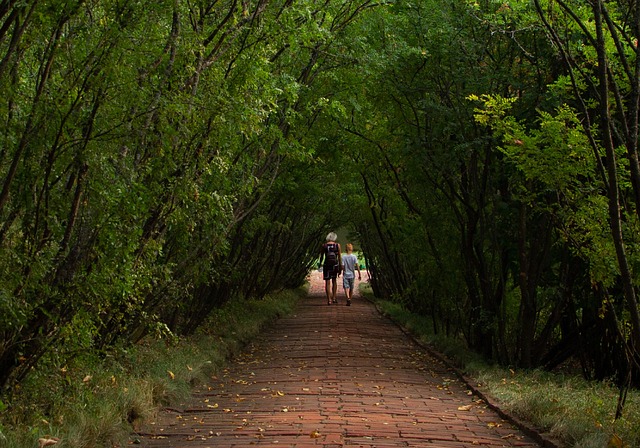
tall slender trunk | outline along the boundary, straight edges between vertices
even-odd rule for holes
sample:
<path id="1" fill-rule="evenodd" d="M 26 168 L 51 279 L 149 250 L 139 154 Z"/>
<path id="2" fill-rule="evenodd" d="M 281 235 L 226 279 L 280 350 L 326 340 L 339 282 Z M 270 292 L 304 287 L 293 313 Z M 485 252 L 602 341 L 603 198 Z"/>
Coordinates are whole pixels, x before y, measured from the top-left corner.
<path id="1" fill-rule="evenodd" d="M 518 246 L 519 272 L 518 280 L 521 298 L 520 300 L 519 319 L 519 325 L 518 346 L 520 354 L 520 362 L 523 367 L 530 367 L 532 364 L 532 349 L 535 335 L 536 321 L 536 315 L 535 292 L 531 287 L 531 279 L 529 278 L 530 264 L 527 246 L 527 205 L 523 202 L 520 206 L 519 216 L 518 237 Z"/>

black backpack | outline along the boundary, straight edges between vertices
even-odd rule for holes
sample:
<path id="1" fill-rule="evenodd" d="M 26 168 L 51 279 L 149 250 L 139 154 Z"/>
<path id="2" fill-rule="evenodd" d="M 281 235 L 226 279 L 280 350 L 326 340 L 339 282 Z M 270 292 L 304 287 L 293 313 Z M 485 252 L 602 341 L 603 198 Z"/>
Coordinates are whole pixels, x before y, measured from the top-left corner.
<path id="1" fill-rule="evenodd" d="M 338 264 L 337 257 L 338 247 L 337 243 L 325 243 L 325 265 L 335 268 Z"/>

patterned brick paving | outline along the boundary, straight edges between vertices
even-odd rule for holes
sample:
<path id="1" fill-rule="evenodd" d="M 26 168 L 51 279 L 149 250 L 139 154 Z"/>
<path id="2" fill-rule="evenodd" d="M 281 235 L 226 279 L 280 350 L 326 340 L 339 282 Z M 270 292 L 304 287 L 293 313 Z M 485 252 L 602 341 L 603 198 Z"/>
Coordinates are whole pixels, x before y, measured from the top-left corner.
<path id="1" fill-rule="evenodd" d="M 458 448 L 465 447 L 535 447 L 539 445 L 501 418 L 467 388 L 450 369 L 411 341 L 399 328 L 380 316 L 373 305 L 356 297 L 350 307 L 346 307 L 343 296 L 339 305 L 326 305 L 319 272 L 314 272 L 309 297 L 302 302 L 295 315 L 279 320 L 277 325 L 267 331 L 218 378 L 196 392 L 191 402 L 184 404 L 181 410 L 166 410 L 138 437 L 143 447 L 253 447 L 257 446 L 310 447 L 369 447 L 373 448 L 422 447 Z"/>

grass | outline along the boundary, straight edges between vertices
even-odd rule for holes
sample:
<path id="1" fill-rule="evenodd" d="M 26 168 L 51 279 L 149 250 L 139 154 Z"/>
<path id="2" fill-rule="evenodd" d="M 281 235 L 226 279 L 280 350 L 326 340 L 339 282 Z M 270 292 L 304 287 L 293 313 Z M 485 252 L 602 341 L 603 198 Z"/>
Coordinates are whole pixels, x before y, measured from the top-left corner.
<path id="1" fill-rule="evenodd" d="M 228 361 L 267 326 L 279 317 L 291 313 L 300 297 L 306 296 L 306 290 L 295 291 L 285 291 L 261 300 L 249 301 L 239 300 L 230 302 L 211 316 L 210 321 L 198 335 L 184 340 L 147 340 L 131 349 L 115 352 L 104 358 L 89 356 L 78 359 L 75 365 L 61 368 L 44 368 L 33 374 L 15 390 L 10 402 L 0 402 L 0 448 L 38 447 L 39 439 L 60 439 L 55 448 L 84 448 L 106 446 L 127 446 L 131 436 L 144 420 L 151 420 L 160 406 L 170 405 L 190 396 L 193 386 L 206 381 L 222 369 Z"/>
<path id="2" fill-rule="evenodd" d="M 470 352 L 461 340 L 434 336 L 430 319 L 411 314 L 399 304 L 386 301 L 375 301 L 382 312 L 404 328 L 420 342 L 434 348 L 467 376 L 474 378 L 480 390 L 495 401 L 503 410 L 541 429 L 563 446 L 574 448 L 629 448 L 640 447 L 640 390 L 630 390 L 628 394 L 622 418 L 614 421 L 619 391 L 614 385 L 603 382 L 590 382 L 577 375 L 546 372 L 538 370 L 516 371 L 487 364 L 480 356 Z M 365 284 L 360 291 L 373 300 L 370 290 Z"/>
<path id="3" fill-rule="evenodd" d="M 505 409 L 545 430 L 553 437 L 572 447 L 606 447 L 611 440 L 612 447 L 622 446 L 635 447 L 640 446 L 640 394 L 637 390 L 629 392 L 624 410 L 623 417 L 614 421 L 619 391 L 614 385 L 604 382 L 590 382 L 577 375 L 570 375 L 546 372 L 538 370 L 528 371 L 510 371 L 488 367 L 472 373 L 489 392 L 489 394 L 505 404 Z"/>

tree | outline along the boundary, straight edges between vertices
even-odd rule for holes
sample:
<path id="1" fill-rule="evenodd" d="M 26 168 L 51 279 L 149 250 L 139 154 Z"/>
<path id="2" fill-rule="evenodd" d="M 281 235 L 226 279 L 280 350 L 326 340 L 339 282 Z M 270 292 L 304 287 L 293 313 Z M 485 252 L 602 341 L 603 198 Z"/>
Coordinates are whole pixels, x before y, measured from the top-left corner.
<path id="1" fill-rule="evenodd" d="M 568 82 L 577 108 L 580 112 L 584 131 L 591 145 L 606 194 L 608 205 L 608 220 L 627 312 L 631 326 L 629 336 L 629 350 L 633 359 L 628 363 L 638 365 L 640 338 L 640 312 L 629 249 L 633 236 L 624 230 L 626 226 L 635 227 L 640 211 L 640 170 L 638 162 L 638 130 L 640 87 L 640 66 L 637 47 L 637 41 L 640 31 L 640 5 L 635 3 L 594 1 L 573 6 L 560 1 L 546 7 L 538 0 L 535 3 L 537 11 L 558 51 L 567 74 Z M 570 31 L 573 39 L 565 38 L 564 31 Z M 617 149 L 621 147 L 626 149 L 625 157 Z M 623 184 L 626 178 L 630 179 L 630 185 Z"/>
<path id="2" fill-rule="evenodd" d="M 312 148 L 299 143 L 304 132 L 292 132 L 293 124 L 313 122 L 312 85 L 322 64 L 331 65 L 330 49 L 334 34 L 350 24 L 369 2 L 329 2 L 321 6 L 304 1 L 202 2 L 101 0 L 94 2 L 9 3 L 0 10 L 0 85 L 5 123 L 0 163 L 3 182 L 0 192 L 0 267 L 5 276 L 0 295 L 0 385 L 6 392 L 38 363 L 62 364 L 81 349 L 108 350 L 116 344 L 129 344 L 149 333 L 192 332 L 205 313 L 236 295 L 257 296 L 304 280 L 315 241 L 327 223 L 295 215 L 295 207 L 309 207 L 309 198 L 303 194 L 288 202 L 292 187 L 311 162 Z M 233 270 L 240 262 L 257 280 L 247 283 Z M 267 264 L 263 252 L 279 252 L 275 264 Z"/>

